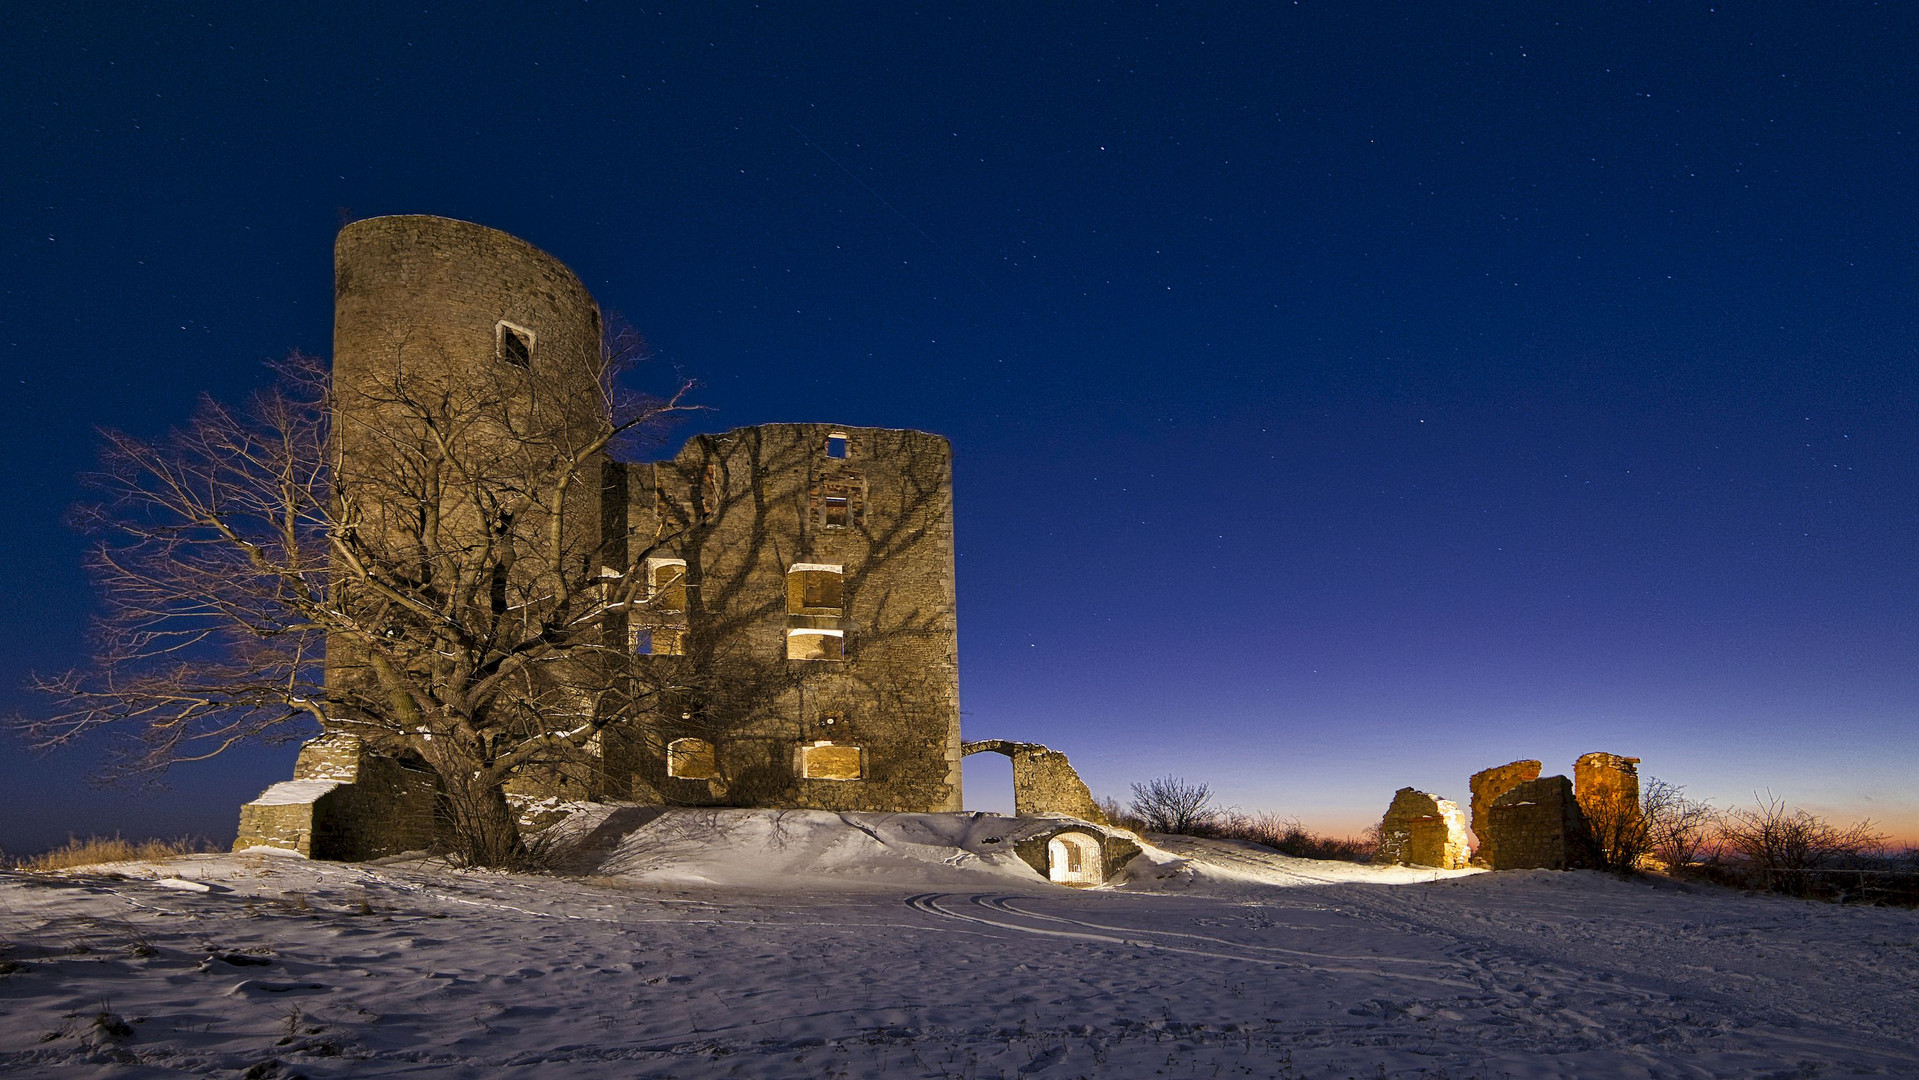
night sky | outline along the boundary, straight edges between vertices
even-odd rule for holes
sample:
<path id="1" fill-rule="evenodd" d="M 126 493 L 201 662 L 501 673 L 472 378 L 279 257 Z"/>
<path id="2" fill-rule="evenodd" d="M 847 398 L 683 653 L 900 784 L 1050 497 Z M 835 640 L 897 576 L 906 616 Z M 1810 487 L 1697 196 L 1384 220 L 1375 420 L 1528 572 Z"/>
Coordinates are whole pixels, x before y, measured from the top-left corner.
<path id="1" fill-rule="evenodd" d="M 346 219 L 427 212 L 503 228 L 555 254 L 652 344 L 642 387 L 693 376 L 710 411 L 680 434 L 785 420 L 921 428 L 949 436 L 955 456 L 964 735 L 1039 740 L 1069 752 L 1098 796 L 1166 772 L 1210 782 L 1224 801 L 1357 833 L 1407 784 L 1463 801 L 1471 771 L 1530 756 L 1559 773 L 1589 749 L 1643 757 L 1642 770 L 1724 803 L 1762 792 L 1919 841 L 1918 529 L 1919 7 L 1888 5 L 1447 5 L 582 4 L 516 7 L 15 5 L 0 43 L 1 259 L 0 713 L 30 707 L 25 674 L 80 663 L 93 599 L 65 513 L 106 426 L 154 436 L 187 417 L 199 392 L 235 400 L 266 381 L 263 359 L 330 348 L 332 235 Z M 0 848 L 21 853 L 85 832 L 232 835 L 238 805 L 289 773 L 290 746 L 174 770 L 164 790 L 89 791 L 94 748 L 42 759 L 0 743 Z M 1007 804 L 1005 760 L 968 761 L 969 806 Z"/>

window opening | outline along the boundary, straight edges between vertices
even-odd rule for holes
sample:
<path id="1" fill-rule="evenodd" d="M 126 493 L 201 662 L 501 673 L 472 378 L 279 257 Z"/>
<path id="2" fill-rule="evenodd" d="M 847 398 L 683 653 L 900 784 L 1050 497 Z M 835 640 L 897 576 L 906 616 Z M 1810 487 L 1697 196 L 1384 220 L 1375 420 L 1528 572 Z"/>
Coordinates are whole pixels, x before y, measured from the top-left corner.
<path id="1" fill-rule="evenodd" d="M 798 563 L 789 568 L 787 583 L 788 615 L 840 616 L 843 605 L 843 567 L 838 564 L 820 564 Z"/>
<path id="2" fill-rule="evenodd" d="M 677 778 L 700 780 L 719 779 L 719 772 L 715 747 L 710 741 L 697 738 L 680 738 L 669 743 L 667 757 L 668 775 Z"/>
<path id="3" fill-rule="evenodd" d="M 530 368 L 536 337 L 533 331 L 502 320 L 496 324 L 496 354 L 499 359 L 520 368 Z"/>
<path id="4" fill-rule="evenodd" d="M 849 499 L 843 496 L 827 496 L 824 501 L 824 526 L 830 528 L 843 528 L 848 524 L 849 514 Z"/>
<path id="5" fill-rule="evenodd" d="M 684 560 L 671 558 L 649 558 L 647 562 L 649 590 L 649 599 L 654 610 L 665 612 L 677 612 L 686 610 L 686 565 Z"/>
<path id="6" fill-rule="evenodd" d="M 654 656 L 678 656 L 684 653 L 685 627 L 665 626 L 646 627 L 636 626 L 629 628 L 630 649 L 635 655 Z"/>
<path id="7" fill-rule="evenodd" d="M 848 439 L 844 434 L 834 433 L 827 437 L 826 451 L 829 458 L 842 459 L 848 457 Z"/>
<path id="8" fill-rule="evenodd" d="M 788 630 L 787 643 L 787 658 L 793 660 L 817 660 L 836 661 L 845 659 L 843 631 L 838 630 L 803 628 Z"/>
<path id="9" fill-rule="evenodd" d="M 803 778 L 842 781 L 862 779 L 862 752 L 859 746 L 819 742 L 801 747 L 801 770 Z"/>

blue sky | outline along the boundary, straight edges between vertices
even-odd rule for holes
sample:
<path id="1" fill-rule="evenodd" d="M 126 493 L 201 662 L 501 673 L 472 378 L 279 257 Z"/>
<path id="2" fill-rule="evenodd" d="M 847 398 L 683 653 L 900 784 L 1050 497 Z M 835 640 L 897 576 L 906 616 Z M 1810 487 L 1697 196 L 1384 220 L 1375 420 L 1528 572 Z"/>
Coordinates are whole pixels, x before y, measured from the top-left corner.
<path id="1" fill-rule="evenodd" d="M 83 660 L 90 595 L 63 515 L 104 425 L 152 435 L 185 418 L 199 392 L 234 399 L 265 380 L 264 358 L 329 348 L 331 236 L 344 219 L 407 211 L 466 218 L 520 235 L 557 255 L 652 343 L 651 385 L 700 379 L 701 431 L 781 420 L 912 427 L 945 433 L 955 445 L 964 726 L 968 737 L 1027 737 L 1068 751 L 1099 795 L 1168 771 L 1211 783 L 1225 801 L 1357 832 L 1407 783 L 1463 800 L 1470 771 L 1529 756 L 1560 772 L 1589 749 L 1640 756 L 1645 771 L 1725 802 L 1762 791 L 1919 840 L 1915 530 L 1915 234 L 1913 12 L 1895 7 L 1481 5 L 1464 14 L 1408 4 L 1003 6 L 554 4 L 416 11 L 344 4 L 322 11 L 26 6 L 0 49 L 6 256 L 0 267 L 6 580 L 0 586 L 0 708 L 33 708 L 21 680 Z M 288 747 L 175 771 L 165 791 L 90 792 L 91 749 L 39 760 L 14 745 L 1 760 L 0 848 L 26 850 L 80 831 L 230 833 L 236 805 L 286 772 Z"/>

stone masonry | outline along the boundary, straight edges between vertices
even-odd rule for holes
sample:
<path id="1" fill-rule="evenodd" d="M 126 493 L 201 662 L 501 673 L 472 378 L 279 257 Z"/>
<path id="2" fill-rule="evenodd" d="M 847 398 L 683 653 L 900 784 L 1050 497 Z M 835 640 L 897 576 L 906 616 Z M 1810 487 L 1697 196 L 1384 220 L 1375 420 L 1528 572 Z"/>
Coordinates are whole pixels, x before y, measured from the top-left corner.
<path id="1" fill-rule="evenodd" d="M 287 848 L 312 858 L 362 860 L 429 848 L 434 844 L 436 789 L 433 774 L 420 767 L 368 752 L 358 737 L 334 733 L 308 743 L 299 753 L 292 780 L 273 785 L 256 800 L 243 806 L 235 850 L 256 846 Z"/>
<path id="2" fill-rule="evenodd" d="M 519 795 L 617 799 L 656 804 L 927 812 L 962 809 L 950 445 L 928 432 L 825 424 L 771 424 L 692 438 L 672 459 L 638 464 L 600 459 L 595 482 L 576 485 L 564 517 L 568 550 L 587 552 L 608 575 L 644 575 L 646 604 L 610 620 L 602 646 L 642 658 L 646 674 L 631 694 L 591 693 L 564 663 L 542 671 L 541 697 L 573 710 L 620 710 L 580 766 L 528 768 L 509 785 Z M 334 355 L 336 498 L 351 499 L 368 545 L 405 540 L 409 510 L 380 496 L 404 482 L 386 449 L 425 438 L 417 422 L 395 410 L 394 386 L 499 400 L 504 436 L 475 443 L 480 455 L 533 458 L 607 424 L 599 382 L 601 315 L 590 293 L 559 260 L 509 235 L 466 222 L 412 214 L 351 223 L 336 242 Z M 415 846 L 434 819 L 413 767 L 334 740 L 362 732 L 340 719 L 301 761 L 340 758 L 338 767 L 302 764 L 297 790 L 280 785 L 244 810 L 241 842 L 291 847 L 319 857 L 362 858 Z M 373 715 L 383 708 L 376 663 L 341 640 L 328 642 L 328 685 Z M 1035 792 L 1061 787 L 1043 747 L 1027 766 Z M 1081 816 L 1100 820 L 1081 784 L 1076 798 L 1044 796 Z M 455 514 L 437 528 L 474 528 Z"/>
<path id="3" fill-rule="evenodd" d="M 1060 815 L 1104 825 L 1111 824 L 1065 755 L 1040 744 L 997 740 L 965 742 L 960 749 L 963 755 L 985 752 L 1001 753 L 1012 761 L 1015 815 L 1021 817 Z"/>
<path id="4" fill-rule="evenodd" d="M 1464 815 L 1453 802 L 1407 787 L 1399 790 L 1381 822 L 1378 862 L 1457 869 L 1467 866 L 1469 851 Z"/>
<path id="5" fill-rule="evenodd" d="M 1523 760 L 1480 771 L 1470 778 L 1471 804 L 1471 828 L 1479 844 L 1474 860 L 1479 865 L 1492 866 L 1492 834 L 1489 824 L 1489 811 L 1492 804 L 1501 796 L 1519 784 L 1538 779 L 1542 771 L 1542 762 L 1535 760 Z"/>
<path id="6" fill-rule="evenodd" d="M 606 514 L 634 543 L 608 546 L 608 559 L 626 559 L 623 573 L 645 574 L 660 601 L 633 616 L 626 634 L 672 690 L 606 745 L 603 788 L 607 796 L 649 803 L 921 812 L 962 810 L 950 450 L 945 438 L 921 432 L 815 424 L 775 424 L 695 438 L 670 462 L 610 466 Z"/>
<path id="7" fill-rule="evenodd" d="M 1636 818 L 1639 814 L 1639 780 L 1637 766 L 1640 759 L 1601 752 L 1583 754 L 1575 763 L 1574 778 L 1575 797 L 1588 818 L 1597 821 L 1619 818 Z"/>
<path id="8" fill-rule="evenodd" d="M 1520 783 L 1491 803 L 1488 814 L 1488 831 L 1492 841 L 1491 869 L 1575 869 L 1591 867 L 1594 863 L 1590 831 L 1574 795 L 1572 782 L 1564 776 L 1553 776 Z"/>

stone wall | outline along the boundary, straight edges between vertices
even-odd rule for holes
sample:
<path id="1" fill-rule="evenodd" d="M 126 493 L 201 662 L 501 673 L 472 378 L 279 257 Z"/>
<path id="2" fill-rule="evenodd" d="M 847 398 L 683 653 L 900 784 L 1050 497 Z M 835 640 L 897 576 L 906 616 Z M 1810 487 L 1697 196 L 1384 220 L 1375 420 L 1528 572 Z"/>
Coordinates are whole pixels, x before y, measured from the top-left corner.
<path id="1" fill-rule="evenodd" d="M 242 807 L 235 850 L 256 846 L 285 848 L 318 859 L 363 860 L 434 847 L 436 839 L 436 788 L 433 776 L 422 768 L 368 752 L 358 737 L 334 733 L 308 743 L 297 758 L 293 780 L 273 785 L 257 799 Z"/>
<path id="2" fill-rule="evenodd" d="M 1380 825 L 1379 862 L 1453 869 L 1466 867 L 1470 851 L 1466 833 L 1465 817 L 1455 803 L 1408 787 L 1398 791 Z"/>
<path id="3" fill-rule="evenodd" d="M 1528 781 L 1515 786 L 1492 803 L 1488 813 L 1488 829 L 1492 847 L 1489 863 L 1493 869 L 1574 869 L 1594 866 L 1590 832 L 1573 792 L 1572 782 L 1562 775 Z"/>
<path id="4" fill-rule="evenodd" d="M 1601 752 L 1583 754 L 1575 763 L 1574 780 L 1575 797 L 1588 818 L 1595 821 L 1639 817 L 1639 780 L 1637 766 L 1640 759 Z"/>
<path id="5" fill-rule="evenodd" d="M 624 482 L 605 485 L 623 496 L 628 574 L 673 567 L 681 583 L 630 617 L 630 640 L 649 642 L 648 672 L 661 686 L 635 724 L 607 743 L 606 772 L 609 795 L 650 803 L 917 812 L 961 810 L 956 614 L 949 447 L 942 437 L 921 432 L 815 424 L 775 424 L 694 438 L 672 460 L 628 467 Z M 717 776 L 672 776 L 666 747 L 680 737 L 711 742 Z M 825 745 L 835 760 L 859 761 L 858 776 L 807 769 Z"/>
<path id="6" fill-rule="evenodd" d="M 1471 804 L 1471 828 L 1479 844 L 1474 860 L 1477 865 L 1492 866 L 1491 835 L 1488 820 L 1489 809 L 1497 799 L 1519 784 L 1538 779 L 1542 771 L 1542 762 L 1535 760 L 1522 760 L 1477 772 L 1470 778 Z"/>
<path id="7" fill-rule="evenodd" d="M 587 289 L 561 261 L 518 238 L 476 224 L 428 215 L 393 215 L 360 220 L 343 227 L 336 239 L 331 433 L 340 457 L 332 482 L 337 513 L 353 518 L 362 558 L 377 564 L 410 565 L 422 520 L 431 519 L 439 532 L 479 537 L 485 530 L 466 480 L 443 487 L 422 480 L 433 469 L 427 423 L 416 411 L 419 401 L 443 403 L 452 418 L 442 422 L 472 483 L 498 491 L 516 491 L 553 451 L 584 445 L 608 426 L 598 379 L 602 367 L 600 311 Z M 327 642 L 326 674 L 337 712 L 333 727 L 348 731 L 356 709 L 379 718 L 392 706 L 363 643 L 336 632 Z M 585 554 L 599 541 L 599 492 L 582 489 L 567 502 L 564 532 L 569 550 Z M 547 589 L 534 578 L 543 559 L 509 560 L 516 570 L 501 587 L 512 599 L 546 595 Z M 520 515 L 512 532 L 523 544 L 544 545 L 552 507 L 539 507 Z M 379 598 L 355 592 L 350 574 L 334 574 L 342 603 L 376 623 Z M 430 661 L 407 650 L 427 643 L 403 642 L 382 659 L 401 667 L 424 667 Z M 501 343 L 516 333 L 530 343 L 523 354 L 506 354 Z"/>
<path id="8" fill-rule="evenodd" d="M 1103 825 L 1111 824 L 1064 753 L 1039 744 L 999 740 L 965 742 L 961 748 L 962 756 L 982 752 L 1000 753 L 1012 760 L 1015 815 L 1021 817 L 1062 815 Z"/>

